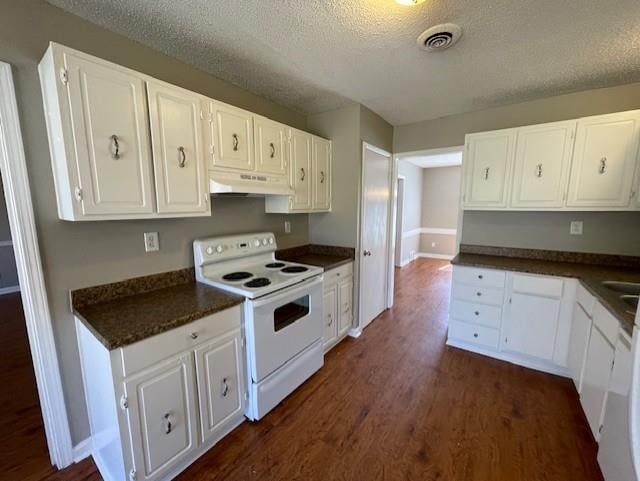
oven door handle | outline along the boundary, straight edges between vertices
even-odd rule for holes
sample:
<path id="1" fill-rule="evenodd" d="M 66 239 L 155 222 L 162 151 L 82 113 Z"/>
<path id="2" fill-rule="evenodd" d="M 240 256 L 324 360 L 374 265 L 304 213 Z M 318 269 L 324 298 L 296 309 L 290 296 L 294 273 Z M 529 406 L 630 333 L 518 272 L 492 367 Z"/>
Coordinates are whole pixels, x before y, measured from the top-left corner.
<path id="1" fill-rule="evenodd" d="M 252 300 L 251 302 L 254 308 L 258 308 L 267 305 L 275 303 L 282 299 L 291 297 L 300 292 L 308 290 L 311 287 L 321 284 L 323 279 L 322 275 L 317 276 L 290 287 L 284 288 L 276 293 L 256 300 Z"/>

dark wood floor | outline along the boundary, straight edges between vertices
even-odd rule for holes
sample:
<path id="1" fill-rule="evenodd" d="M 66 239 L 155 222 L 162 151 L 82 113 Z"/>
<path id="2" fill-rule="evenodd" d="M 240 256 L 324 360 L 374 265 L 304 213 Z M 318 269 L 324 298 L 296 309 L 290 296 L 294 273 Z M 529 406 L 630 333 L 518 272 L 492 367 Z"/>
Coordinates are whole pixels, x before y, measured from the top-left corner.
<path id="1" fill-rule="evenodd" d="M 451 270 L 446 262 L 420 258 L 397 274 L 395 306 L 372 323 L 358 340 L 347 339 L 326 356 L 325 367 L 259 423 L 244 423 L 180 476 L 180 480 L 295 480 L 548 481 L 602 481 L 596 458 L 596 448 L 579 406 L 578 397 L 570 381 L 445 346 Z M 49 478 L 63 480 L 96 479 L 90 460 Z"/>

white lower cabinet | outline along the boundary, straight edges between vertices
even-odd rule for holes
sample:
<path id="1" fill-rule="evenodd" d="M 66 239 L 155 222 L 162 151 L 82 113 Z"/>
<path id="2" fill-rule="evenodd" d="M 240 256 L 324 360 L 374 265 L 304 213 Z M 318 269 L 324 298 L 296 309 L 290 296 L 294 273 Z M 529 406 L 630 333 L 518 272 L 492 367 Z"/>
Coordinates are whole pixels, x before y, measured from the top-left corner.
<path id="1" fill-rule="evenodd" d="M 325 352 L 338 343 L 337 342 L 345 337 L 352 326 L 353 318 L 353 262 L 325 272 L 324 278 L 324 319 L 325 323 L 323 337 L 323 343 Z"/>
<path id="2" fill-rule="evenodd" d="M 92 455 L 103 478 L 107 481 L 151 481 L 172 479 L 244 420 L 246 394 L 241 309 L 237 306 L 124 347 L 111 350 L 106 349 L 80 319 L 76 320 L 86 398 L 91 429 Z"/>
<path id="3" fill-rule="evenodd" d="M 584 372 L 584 368 L 592 326 L 592 319 L 578 302 L 575 303 L 574 312 L 571 330 L 568 360 L 568 369 L 578 392 L 582 393 L 582 384 Z"/>

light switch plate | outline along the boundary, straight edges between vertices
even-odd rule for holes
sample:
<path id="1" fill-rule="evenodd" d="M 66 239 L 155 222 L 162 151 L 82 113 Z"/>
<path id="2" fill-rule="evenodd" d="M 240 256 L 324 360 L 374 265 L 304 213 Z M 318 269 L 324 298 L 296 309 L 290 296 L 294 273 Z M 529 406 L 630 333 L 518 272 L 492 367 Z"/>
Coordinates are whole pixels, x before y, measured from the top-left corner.
<path id="1" fill-rule="evenodd" d="M 145 249 L 146 252 L 152 252 L 159 251 L 159 237 L 158 232 L 148 232 L 144 233 L 144 237 Z"/>
<path id="2" fill-rule="evenodd" d="M 582 235 L 583 233 L 583 221 L 571 221 L 570 228 L 570 234 L 573 235 Z"/>

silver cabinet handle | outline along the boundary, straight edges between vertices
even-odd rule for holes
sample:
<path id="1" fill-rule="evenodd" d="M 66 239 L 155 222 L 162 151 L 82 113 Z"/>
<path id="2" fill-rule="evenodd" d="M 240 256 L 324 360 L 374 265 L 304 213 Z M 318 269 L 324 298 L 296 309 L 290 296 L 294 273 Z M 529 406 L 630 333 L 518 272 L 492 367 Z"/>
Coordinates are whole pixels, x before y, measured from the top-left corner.
<path id="1" fill-rule="evenodd" d="M 370 256 L 372 255 L 371 251 L 367 250 L 364 250 L 363 254 L 366 258 L 366 256 Z"/>
<path id="2" fill-rule="evenodd" d="M 473 334 L 474 338 L 478 338 L 478 333 L 475 333 Z"/>
<path id="3" fill-rule="evenodd" d="M 233 142 L 233 151 L 238 151 L 239 142 L 239 138 L 237 134 L 235 132 L 232 136 Z"/>
<path id="4" fill-rule="evenodd" d="M 272 160 L 275 156 L 275 147 L 273 143 L 271 143 L 269 144 L 270 148 L 270 158 L 272 158 Z"/>
<path id="5" fill-rule="evenodd" d="M 178 147 L 179 159 L 178 164 L 180 168 L 184 168 L 185 166 L 186 160 L 186 156 L 184 147 L 180 146 Z"/>
<path id="6" fill-rule="evenodd" d="M 110 140 L 112 141 L 114 149 L 114 152 L 112 152 L 112 159 L 116 160 L 120 159 L 120 155 L 119 150 L 120 150 L 119 139 L 117 135 L 113 134 L 112 136 L 111 134 Z"/>
<path id="7" fill-rule="evenodd" d="M 475 316 L 479 316 L 479 311 L 476 311 L 474 312 Z"/>
<path id="8" fill-rule="evenodd" d="M 484 177 L 483 175 L 484 180 L 488 180 L 489 179 L 489 175 L 490 169 L 491 168 L 487 167 L 484 170 Z"/>
<path id="9" fill-rule="evenodd" d="M 191 339 L 196 340 L 198 337 L 198 333 L 196 332 L 194 332 L 190 334 Z"/>
<path id="10" fill-rule="evenodd" d="M 227 378 L 225 376 L 222 381 L 222 396 L 225 397 L 228 395 L 229 391 L 229 386 L 227 382 Z"/>
<path id="11" fill-rule="evenodd" d="M 325 179 L 325 175 L 324 171 L 321 171 L 320 174 L 320 183 L 324 183 Z"/>
<path id="12" fill-rule="evenodd" d="M 600 174 L 604 174 L 606 170 L 607 157 L 602 157 L 600 160 L 599 172 Z"/>
<path id="13" fill-rule="evenodd" d="M 480 296 L 481 298 L 482 294 L 481 292 L 477 292 L 476 294 L 479 298 Z"/>
<path id="14" fill-rule="evenodd" d="M 164 430 L 165 434 L 170 434 L 172 430 L 172 424 L 170 418 L 170 413 L 166 413 L 163 417 L 164 423 Z"/>
<path id="15" fill-rule="evenodd" d="M 542 176 L 542 170 L 543 164 L 541 163 L 539 164 L 537 164 L 536 172 L 536 176 L 539 178 L 543 177 Z"/>
<path id="16" fill-rule="evenodd" d="M 327 325 L 330 326 L 332 325 L 333 321 L 332 315 L 330 313 L 328 316 L 329 321 Z"/>
<path id="17" fill-rule="evenodd" d="M 305 176 L 306 176 L 304 168 L 301 168 L 300 171 L 301 171 L 301 175 L 300 180 L 303 181 L 305 180 Z"/>

